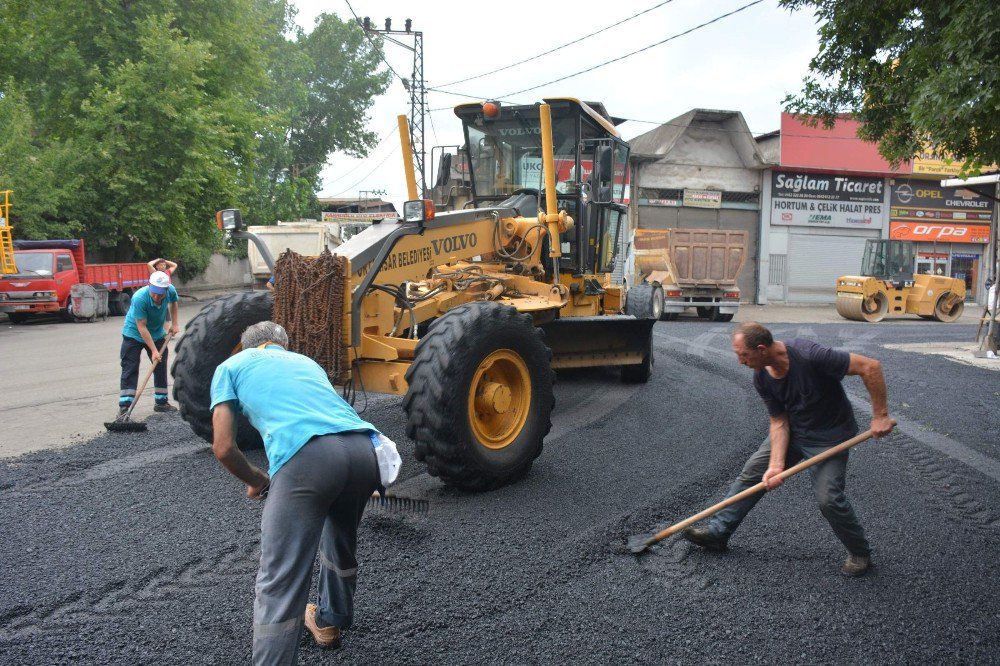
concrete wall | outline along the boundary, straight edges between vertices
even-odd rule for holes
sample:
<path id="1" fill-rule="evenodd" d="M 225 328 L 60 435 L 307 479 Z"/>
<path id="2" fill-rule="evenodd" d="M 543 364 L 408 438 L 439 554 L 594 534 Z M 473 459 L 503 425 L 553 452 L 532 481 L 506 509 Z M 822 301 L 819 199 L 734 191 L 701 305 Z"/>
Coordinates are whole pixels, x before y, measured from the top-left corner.
<path id="1" fill-rule="evenodd" d="M 214 254 L 211 258 L 208 266 L 204 273 L 186 281 L 175 280 L 175 287 L 182 293 L 236 289 L 244 289 L 250 284 L 251 279 L 248 259 L 233 259 L 224 255 Z"/>

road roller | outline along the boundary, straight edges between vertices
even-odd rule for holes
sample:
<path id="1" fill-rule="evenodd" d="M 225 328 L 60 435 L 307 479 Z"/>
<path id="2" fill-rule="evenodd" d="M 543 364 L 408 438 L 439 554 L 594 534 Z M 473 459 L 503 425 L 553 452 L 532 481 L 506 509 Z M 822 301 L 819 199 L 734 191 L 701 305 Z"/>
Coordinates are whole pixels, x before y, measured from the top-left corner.
<path id="1" fill-rule="evenodd" d="M 946 276 L 929 274 L 912 274 L 915 252 L 912 241 L 870 239 L 866 241 L 861 274 L 838 277 L 836 285 L 836 305 L 838 313 L 846 319 L 858 321 L 877 322 L 888 316 L 916 315 L 922 318 L 944 322 L 954 322 L 963 313 L 966 288 L 964 281 Z"/>

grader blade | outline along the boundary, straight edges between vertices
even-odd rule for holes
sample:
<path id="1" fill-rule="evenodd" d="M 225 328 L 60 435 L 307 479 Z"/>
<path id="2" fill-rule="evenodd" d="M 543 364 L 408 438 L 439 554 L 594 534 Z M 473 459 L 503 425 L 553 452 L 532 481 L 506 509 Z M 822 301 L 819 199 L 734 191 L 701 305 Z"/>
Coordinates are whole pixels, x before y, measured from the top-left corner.
<path id="1" fill-rule="evenodd" d="M 651 351 L 653 319 L 641 319 L 622 315 L 562 318 L 543 325 L 546 336 L 546 343 L 553 352 L 552 367 L 556 369 L 603 366 L 628 366 L 641 364 Z"/>

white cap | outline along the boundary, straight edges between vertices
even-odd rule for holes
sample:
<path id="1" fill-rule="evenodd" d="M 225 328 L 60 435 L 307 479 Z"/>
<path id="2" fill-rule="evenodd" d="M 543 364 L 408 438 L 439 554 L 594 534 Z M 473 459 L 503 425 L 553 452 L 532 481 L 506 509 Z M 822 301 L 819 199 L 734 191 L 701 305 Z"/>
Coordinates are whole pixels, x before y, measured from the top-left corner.
<path id="1" fill-rule="evenodd" d="M 158 294 L 166 294 L 171 283 L 169 275 L 166 272 L 158 271 L 152 274 L 149 279 L 149 289 L 151 293 Z"/>

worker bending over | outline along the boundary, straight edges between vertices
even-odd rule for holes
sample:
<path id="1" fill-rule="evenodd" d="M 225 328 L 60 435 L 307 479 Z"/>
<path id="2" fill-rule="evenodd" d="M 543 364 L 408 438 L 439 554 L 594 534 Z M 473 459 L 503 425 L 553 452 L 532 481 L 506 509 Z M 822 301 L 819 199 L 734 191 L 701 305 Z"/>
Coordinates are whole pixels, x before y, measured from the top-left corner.
<path id="1" fill-rule="evenodd" d="M 740 363 L 754 370 L 754 386 L 764 401 L 770 418 L 770 436 L 749 459 L 729 490 L 730 497 L 763 481 L 770 491 L 783 483 L 778 475 L 788 467 L 813 456 L 856 435 L 858 430 L 851 405 L 840 382 L 845 375 L 860 375 L 870 395 L 873 414 L 870 427 L 876 437 L 882 437 L 892 430 L 886 403 L 886 385 L 879 361 L 861 355 L 833 349 L 802 339 L 775 342 L 770 331 L 756 322 L 746 322 L 738 327 L 732 338 L 732 348 Z M 813 488 L 822 513 L 848 551 L 848 556 L 840 571 L 849 576 L 862 576 L 870 567 L 870 547 L 859 521 L 844 492 L 849 451 L 811 467 Z M 728 540 L 762 495 L 758 493 L 717 513 L 704 528 L 689 527 L 682 533 L 686 539 L 706 549 L 722 551 L 726 549 Z"/>
<path id="2" fill-rule="evenodd" d="M 338 647 L 342 632 L 351 626 L 358 564 L 356 558 L 357 530 L 367 501 L 381 482 L 375 447 L 379 445 L 379 432 L 361 418 L 335 391 L 322 367 L 308 357 L 287 350 L 288 336 L 281 326 L 268 320 L 246 328 L 241 339 L 243 350 L 217 367 L 211 386 L 215 457 L 245 485 L 248 498 L 267 499 L 261 519 L 261 551 L 254 610 L 253 659 L 255 664 L 295 664 L 303 622 L 320 646 Z M 268 474 L 251 465 L 238 448 L 235 439 L 238 411 L 261 433 L 269 465 Z M 318 545 L 320 557 L 318 604 L 306 604 Z"/>
<path id="3" fill-rule="evenodd" d="M 141 356 L 143 348 L 152 362 L 157 362 L 154 372 L 154 412 L 171 412 L 177 409 L 168 402 L 167 377 L 167 348 L 163 347 L 162 358 L 159 350 L 166 335 L 168 309 L 171 322 L 169 329 L 175 337 L 179 333 L 178 316 L 178 295 L 165 272 L 154 272 L 149 279 L 149 284 L 134 293 L 123 326 L 120 354 L 121 367 L 119 413 L 126 413 L 135 399 Z"/>

